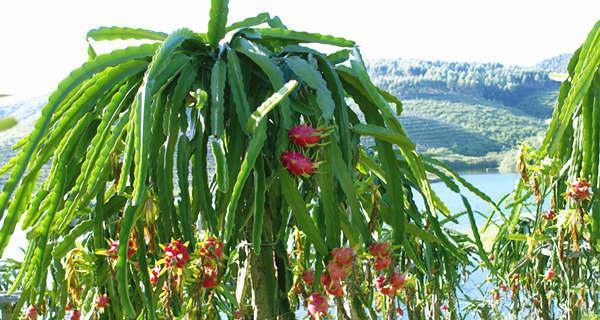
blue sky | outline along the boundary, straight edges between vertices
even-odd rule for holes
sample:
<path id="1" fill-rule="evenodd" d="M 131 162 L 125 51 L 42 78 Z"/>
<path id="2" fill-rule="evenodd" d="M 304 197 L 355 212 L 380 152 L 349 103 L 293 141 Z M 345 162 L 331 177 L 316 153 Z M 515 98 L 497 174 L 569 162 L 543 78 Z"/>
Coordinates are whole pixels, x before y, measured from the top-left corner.
<path id="1" fill-rule="evenodd" d="M 357 41 L 367 59 L 398 57 L 463 61 L 497 61 L 507 64 L 530 65 L 544 58 L 576 49 L 596 20 L 600 19 L 600 0 L 543 1 L 535 0 L 425 0 L 414 1 L 398 0 L 343 1 L 333 0 L 231 0 L 230 5 L 230 20 L 234 21 L 266 11 L 281 17 L 290 28 L 327 33 L 346 37 Z M 52 90 L 57 82 L 86 59 L 86 45 L 84 37 L 87 30 L 101 25 L 114 25 L 142 27 L 168 32 L 183 26 L 204 32 L 208 18 L 209 0 L 181 1 L 128 0 L 80 1 L 55 0 L 51 1 L 14 0 L 4 2 L 0 11 L 0 38 L 2 42 L 0 53 L 0 92 L 22 95 L 40 95 Z"/>

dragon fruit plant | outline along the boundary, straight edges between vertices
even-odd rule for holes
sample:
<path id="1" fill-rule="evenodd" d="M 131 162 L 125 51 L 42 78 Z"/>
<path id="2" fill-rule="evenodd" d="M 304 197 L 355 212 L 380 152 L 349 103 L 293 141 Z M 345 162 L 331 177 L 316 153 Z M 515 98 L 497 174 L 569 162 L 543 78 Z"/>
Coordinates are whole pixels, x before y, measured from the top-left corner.
<path id="1" fill-rule="evenodd" d="M 600 187 L 599 166 L 600 158 L 600 20 L 595 25 L 580 48 L 573 54 L 568 67 L 568 77 L 560 86 L 557 103 L 548 131 L 540 148 L 536 150 L 525 147 L 520 152 L 518 168 L 522 178 L 513 192 L 505 198 L 505 206 L 511 209 L 511 214 L 496 220 L 498 230 L 492 249 L 495 259 L 490 266 L 496 285 L 491 288 L 490 296 L 494 297 L 492 306 L 498 314 L 504 316 L 512 312 L 513 319 L 529 315 L 539 319 L 577 319 L 596 318 L 600 310 L 600 283 L 597 278 L 600 273 L 600 204 L 598 194 Z"/>
<path id="2" fill-rule="evenodd" d="M 27 232 L 29 242 L 22 267 L 10 290 L 22 292 L 14 313 L 28 317 L 105 319 L 212 319 L 226 317 L 263 319 L 292 318 L 296 311 L 322 318 L 336 314 L 358 319 L 399 316 L 439 318 L 442 304 L 455 316 L 461 269 L 471 264 L 469 255 L 488 256 L 478 240 L 445 229 L 451 213 L 429 187 L 428 174 L 438 177 L 453 190 L 475 189 L 435 159 L 421 159 L 397 118 L 403 107 L 398 99 L 372 84 L 355 42 L 342 38 L 288 29 L 279 18 L 263 14 L 233 23 L 227 22 L 228 2 L 213 0 L 206 34 L 183 28 L 170 34 L 126 27 L 104 27 L 88 31 L 89 60 L 60 83 L 44 107 L 32 133 L 14 145 L 19 154 L 0 169 L 8 178 L 0 196 L 0 257 L 17 225 Z M 96 41 L 139 39 L 143 44 L 100 54 L 95 51 Z M 304 44 L 328 44 L 329 53 L 318 52 Z M 40 171 L 46 164 L 51 168 L 47 179 L 39 181 Z M 361 137 L 371 137 L 372 146 L 360 146 Z M 424 199 L 424 206 L 417 205 L 416 198 Z"/>

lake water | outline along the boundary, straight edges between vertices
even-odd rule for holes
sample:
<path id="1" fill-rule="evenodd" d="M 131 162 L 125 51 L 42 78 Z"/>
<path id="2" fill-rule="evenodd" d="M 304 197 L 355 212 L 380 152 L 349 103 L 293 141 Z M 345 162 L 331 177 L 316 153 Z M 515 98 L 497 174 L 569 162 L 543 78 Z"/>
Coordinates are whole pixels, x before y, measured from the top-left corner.
<path id="1" fill-rule="evenodd" d="M 497 201 L 505 195 L 513 190 L 520 177 L 517 173 L 468 173 L 460 175 L 466 180 L 482 191 L 495 201 Z M 433 190 L 446 205 L 452 214 L 454 214 L 465 211 L 461 197 L 449 189 L 441 182 L 436 182 L 431 184 Z M 473 212 L 478 211 L 487 216 L 491 211 L 490 205 L 476 196 L 465 188 L 461 186 L 461 191 L 469 201 Z M 458 225 L 452 224 L 453 228 L 463 231 L 471 229 L 467 216 L 462 216 L 458 221 Z M 485 222 L 485 218 L 475 214 L 477 224 L 481 226 Z"/>

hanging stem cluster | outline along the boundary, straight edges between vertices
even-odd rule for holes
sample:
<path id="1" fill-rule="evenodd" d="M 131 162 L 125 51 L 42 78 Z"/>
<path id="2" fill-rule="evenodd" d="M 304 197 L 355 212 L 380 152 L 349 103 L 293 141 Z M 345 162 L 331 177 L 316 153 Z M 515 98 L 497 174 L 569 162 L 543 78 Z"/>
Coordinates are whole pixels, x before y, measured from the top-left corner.
<path id="1" fill-rule="evenodd" d="M 493 248 L 494 262 L 491 270 L 494 275 L 496 287 L 491 288 L 492 306 L 499 314 L 511 310 L 515 317 L 522 317 L 530 314 L 542 319 L 568 318 L 577 319 L 600 312 L 600 287 L 597 280 L 600 273 L 600 199 L 598 195 L 600 188 L 599 168 L 600 154 L 600 21 L 594 27 L 583 44 L 574 54 L 568 66 L 568 78 L 562 83 L 550 127 L 539 150 L 532 150 L 524 145 L 519 157 L 519 169 L 522 179 L 512 194 L 503 201 L 512 210 L 500 225 Z"/>

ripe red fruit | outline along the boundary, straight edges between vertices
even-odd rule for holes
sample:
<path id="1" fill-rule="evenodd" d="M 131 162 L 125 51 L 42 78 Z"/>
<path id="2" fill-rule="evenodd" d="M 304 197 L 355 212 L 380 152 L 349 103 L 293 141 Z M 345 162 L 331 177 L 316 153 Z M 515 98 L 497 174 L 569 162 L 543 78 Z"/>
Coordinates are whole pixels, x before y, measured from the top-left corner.
<path id="1" fill-rule="evenodd" d="M 312 286 L 314 283 L 314 272 L 311 270 L 304 270 L 302 274 L 302 280 L 307 284 L 305 285 Z"/>
<path id="2" fill-rule="evenodd" d="M 68 319 L 73 320 L 80 320 L 81 314 L 79 310 L 75 309 L 71 312 L 70 318 Z"/>
<path id="3" fill-rule="evenodd" d="M 190 256 L 187 250 L 187 244 L 182 243 L 180 240 L 172 240 L 165 248 L 165 264 L 167 268 L 174 266 L 174 267 L 179 268 L 183 268 L 190 258 Z"/>
<path id="4" fill-rule="evenodd" d="M 99 295 L 96 300 L 96 308 L 102 311 L 102 309 L 103 311 L 106 307 L 110 302 L 110 300 L 106 293 L 101 295 Z"/>
<path id="5" fill-rule="evenodd" d="M 443 304 L 440 309 L 443 313 L 444 312 L 448 311 L 448 308 L 446 304 Z"/>
<path id="6" fill-rule="evenodd" d="M 329 276 L 334 280 L 339 280 L 343 279 L 346 275 L 346 271 L 345 271 L 344 267 L 334 261 L 330 261 L 328 265 L 327 264 L 327 269 L 329 273 Z"/>
<path id="7" fill-rule="evenodd" d="M 354 252 L 352 248 L 347 247 L 343 247 L 341 248 L 337 248 L 332 250 L 331 254 L 333 258 L 334 261 L 342 266 L 346 266 L 352 263 L 353 258 L 354 256 Z"/>
<path id="8" fill-rule="evenodd" d="M 569 190 L 567 193 L 567 195 L 576 201 L 589 200 L 591 195 L 591 187 L 590 185 L 585 178 L 580 178 L 578 181 L 569 185 Z"/>
<path id="9" fill-rule="evenodd" d="M 233 312 L 233 318 L 236 319 L 241 319 L 242 317 L 242 312 L 239 310 L 237 310 Z"/>
<path id="10" fill-rule="evenodd" d="M 391 257 L 387 256 L 389 257 L 380 257 L 376 258 L 374 265 L 375 269 L 378 270 L 382 270 L 386 269 L 390 266 L 391 262 Z"/>
<path id="11" fill-rule="evenodd" d="M 389 296 L 395 295 L 396 291 L 396 289 L 386 283 L 386 278 L 382 275 L 380 275 L 375 278 L 375 287 L 380 293 L 384 295 Z"/>
<path id="12" fill-rule="evenodd" d="M 508 291 L 507 290 L 507 286 L 504 284 L 500 284 L 499 286 L 500 290 L 502 290 L 504 292 Z"/>
<path id="13" fill-rule="evenodd" d="M 378 257 L 386 257 L 390 254 L 388 249 L 389 243 L 385 242 L 373 242 L 369 247 L 369 251 L 373 256 Z"/>
<path id="14" fill-rule="evenodd" d="M 397 314 L 401 317 L 403 317 L 403 311 L 399 306 L 396 310 Z"/>
<path id="15" fill-rule="evenodd" d="M 343 296 L 344 294 L 343 288 L 340 281 L 338 280 L 333 280 L 328 283 L 325 287 L 326 290 L 329 295 L 340 297 L 338 296 Z"/>
<path id="16" fill-rule="evenodd" d="M 284 165 L 289 172 L 296 176 L 309 175 L 314 173 L 315 169 L 315 165 L 310 158 L 303 156 L 301 153 L 292 151 L 284 151 L 281 156 L 281 160 Z"/>
<path id="17" fill-rule="evenodd" d="M 406 281 L 406 280 L 405 276 L 402 273 L 396 272 L 391 276 L 390 281 L 390 283 L 394 289 L 398 289 L 396 290 L 403 288 L 404 285 Z"/>
<path id="18" fill-rule="evenodd" d="M 217 281 L 215 277 L 207 277 L 203 280 L 202 285 L 202 287 L 205 288 L 209 289 L 213 288 L 217 286 Z"/>
<path id="19" fill-rule="evenodd" d="M 159 279 L 159 276 L 161 271 L 161 267 L 160 266 L 156 266 L 150 270 L 150 281 L 152 285 L 156 285 Z"/>
<path id="20" fill-rule="evenodd" d="M 301 124 L 296 126 L 288 131 L 289 138 L 291 139 L 292 143 L 302 148 L 306 147 L 310 147 L 316 145 L 320 140 L 322 138 L 321 129 L 317 129 L 305 124 Z"/>
<path id="21" fill-rule="evenodd" d="M 551 281 L 555 276 L 555 272 L 553 268 L 551 268 L 547 270 L 544 276 L 544 279 L 547 281 Z"/>
<path id="22" fill-rule="evenodd" d="M 320 284 L 324 285 L 328 284 L 331 280 L 329 275 L 325 273 L 322 273 L 319 280 L 320 282 Z"/>
<path id="23" fill-rule="evenodd" d="M 36 320 L 37 318 L 37 307 L 34 305 L 30 305 L 26 311 L 25 315 L 27 320 Z"/>
<path id="24" fill-rule="evenodd" d="M 199 250 L 200 255 L 207 258 L 217 260 L 221 260 L 223 255 L 223 243 L 219 241 L 215 236 L 209 236 L 203 243 Z"/>
<path id="25" fill-rule="evenodd" d="M 328 307 L 329 309 L 327 298 L 320 293 L 312 293 L 308 299 L 308 311 L 310 315 L 314 318 L 318 318 L 328 313 Z"/>
<path id="26" fill-rule="evenodd" d="M 109 250 L 103 251 L 103 255 L 105 251 L 105 253 L 108 257 L 115 259 L 119 256 L 118 255 L 119 241 L 115 240 L 111 241 L 109 245 Z M 132 259 L 133 257 L 137 251 L 137 246 L 135 242 L 131 240 L 128 240 L 128 248 L 127 253 L 128 259 Z"/>
<path id="27" fill-rule="evenodd" d="M 109 256 L 115 258 L 118 256 L 118 241 L 112 241 L 109 246 L 108 252 L 107 250 Z"/>
<path id="28" fill-rule="evenodd" d="M 218 273 L 214 266 L 209 265 L 205 265 L 203 268 L 204 279 L 201 285 L 205 288 L 213 288 L 217 286 L 218 285 L 217 281 Z"/>
<path id="29" fill-rule="evenodd" d="M 493 300 L 497 301 L 500 300 L 500 294 L 497 290 L 495 291 L 494 291 L 492 295 L 493 299 Z"/>

